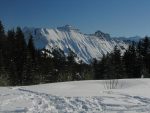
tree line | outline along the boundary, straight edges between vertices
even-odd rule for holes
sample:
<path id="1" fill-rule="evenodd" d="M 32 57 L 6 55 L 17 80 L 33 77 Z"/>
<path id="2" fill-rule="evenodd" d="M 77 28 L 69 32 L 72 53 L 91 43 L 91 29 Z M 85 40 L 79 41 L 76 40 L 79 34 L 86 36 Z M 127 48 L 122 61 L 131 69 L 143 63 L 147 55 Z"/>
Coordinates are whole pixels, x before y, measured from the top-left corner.
<path id="1" fill-rule="evenodd" d="M 28 36 L 29 40 L 25 40 L 24 35 L 20 27 L 15 28 L 17 29 L 12 29 L 5 32 L 4 27 L 0 20 L 0 85 L 5 86 L 12 85 L 10 86 L 21 85 L 28 85 L 44 83 L 59 82 L 67 81 L 82 80 L 86 80 L 97 79 L 95 80 L 104 79 L 112 79 L 133 78 L 150 77 L 150 42 L 149 37 L 145 37 L 142 41 L 141 39 L 138 43 L 133 42 L 123 54 L 120 51 L 116 45 L 113 52 L 103 56 L 100 61 L 93 59 L 92 64 L 86 64 L 81 61 L 78 64 L 75 59 L 77 55 L 70 49 L 67 57 L 61 49 L 54 49 L 50 51 L 44 48 L 42 49 L 35 49 L 34 43 L 32 35 Z M 53 57 L 50 56 L 53 55 Z"/>

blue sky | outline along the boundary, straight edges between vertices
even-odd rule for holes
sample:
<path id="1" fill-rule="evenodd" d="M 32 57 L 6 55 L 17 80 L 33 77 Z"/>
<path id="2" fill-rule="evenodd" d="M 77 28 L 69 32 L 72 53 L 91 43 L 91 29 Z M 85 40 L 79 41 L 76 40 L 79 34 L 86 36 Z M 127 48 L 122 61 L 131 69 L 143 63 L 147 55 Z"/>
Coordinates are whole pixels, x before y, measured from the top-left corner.
<path id="1" fill-rule="evenodd" d="M 41 27 L 54 28 L 68 24 L 72 25 L 80 29 L 82 32 L 87 33 L 92 33 L 98 30 L 109 33 L 113 36 L 133 36 L 137 35 L 142 36 L 149 35 L 150 37 L 150 0 L 0 0 L 0 18 L 5 26 L 6 30 L 17 26 L 23 27 L 27 26 L 32 27 Z"/>

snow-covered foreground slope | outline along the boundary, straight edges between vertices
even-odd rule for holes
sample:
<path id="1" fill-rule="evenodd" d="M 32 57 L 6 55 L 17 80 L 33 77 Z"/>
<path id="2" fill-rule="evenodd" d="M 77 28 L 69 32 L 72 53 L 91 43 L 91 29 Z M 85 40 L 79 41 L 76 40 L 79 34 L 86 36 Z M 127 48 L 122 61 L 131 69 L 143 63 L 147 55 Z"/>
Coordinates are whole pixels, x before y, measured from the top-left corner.
<path id="1" fill-rule="evenodd" d="M 90 63 L 93 58 L 97 58 L 98 59 L 103 56 L 103 54 L 111 53 L 116 45 L 123 51 L 128 47 L 123 41 L 119 40 L 118 41 L 113 39 L 108 35 L 110 34 L 103 33 L 100 31 L 95 32 L 95 34 L 88 35 L 86 34 L 81 33 L 78 29 L 76 29 L 69 25 L 65 25 L 67 26 L 57 28 L 57 29 L 38 28 L 24 28 L 23 31 L 25 35 L 26 39 L 28 39 L 30 34 L 32 34 L 34 42 L 36 47 L 40 49 L 43 48 L 49 49 L 51 51 L 53 50 L 51 49 L 58 48 L 65 52 L 65 55 L 67 55 L 70 49 L 71 50 L 77 55 L 79 59 L 86 63 Z"/>
<path id="2" fill-rule="evenodd" d="M 129 80 L 125 79 L 126 80 L 119 80 L 119 85 L 117 89 L 105 89 L 105 81 L 84 81 L 72 82 L 56 83 L 30 86 L 6 87 L 0 87 L 0 113 L 150 113 L 150 79 L 133 79 Z"/>

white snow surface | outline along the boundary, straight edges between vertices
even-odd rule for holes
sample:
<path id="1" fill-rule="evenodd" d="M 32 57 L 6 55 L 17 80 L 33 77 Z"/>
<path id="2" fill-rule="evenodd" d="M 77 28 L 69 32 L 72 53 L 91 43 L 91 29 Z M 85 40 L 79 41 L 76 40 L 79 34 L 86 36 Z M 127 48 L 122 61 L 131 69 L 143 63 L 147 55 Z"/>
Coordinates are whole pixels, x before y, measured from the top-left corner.
<path id="1" fill-rule="evenodd" d="M 44 84 L 29 86 L 6 87 L 0 87 L 0 113 L 150 113 L 150 79 L 122 79 L 124 80 L 119 80 L 119 84 L 117 88 L 115 89 L 107 89 L 105 88 L 106 82 L 105 80 L 94 80 L 84 81 L 64 82 L 58 83 Z"/>
<path id="2" fill-rule="evenodd" d="M 67 25 L 63 27 L 59 27 L 55 29 L 41 28 L 27 28 L 27 27 L 23 29 L 24 35 L 25 33 L 25 37 L 28 41 L 29 35 L 32 35 L 36 48 L 40 48 L 38 49 L 44 48 L 48 49 L 51 51 L 55 48 L 59 48 L 64 51 L 65 55 L 67 55 L 69 51 L 67 50 L 71 49 L 74 53 L 76 53 L 79 59 L 86 63 L 90 63 L 93 58 L 99 59 L 105 54 L 112 52 L 115 46 L 119 46 L 117 47 L 122 50 L 122 52 L 126 50 L 128 46 L 129 45 L 124 42 L 120 40 L 117 41 L 113 39 L 111 39 L 109 35 L 101 32 L 99 33 L 90 35 L 81 33 L 79 30 L 69 25 Z"/>

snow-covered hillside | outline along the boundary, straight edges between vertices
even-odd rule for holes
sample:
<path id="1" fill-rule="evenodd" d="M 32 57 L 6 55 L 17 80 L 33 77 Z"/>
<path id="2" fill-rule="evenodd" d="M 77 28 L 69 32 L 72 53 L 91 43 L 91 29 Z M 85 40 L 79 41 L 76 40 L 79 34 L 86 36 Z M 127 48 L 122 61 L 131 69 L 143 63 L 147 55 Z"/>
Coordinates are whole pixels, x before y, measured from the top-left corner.
<path id="1" fill-rule="evenodd" d="M 100 31 L 98 31 L 93 34 L 88 35 L 80 32 L 79 29 L 73 28 L 72 26 L 68 25 L 67 25 L 63 27 L 59 27 L 56 29 L 37 28 L 24 28 L 23 31 L 25 35 L 26 39 L 32 34 L 34 41 L 36 47 L 42 49 L 40 48 L 45 48 L 51 50 L 54 48 L 59 48 L 64 51 L 65 55 L 67 55 L 70 49 L 75 53 L 76 53 L 79 59 L 86 63 L 90 63 L 90 62 L 93 58 L 97 58 L 97 59 L 101 58 L 103 54 L 105 54 L 109 53 L 113 50 L 116 45 L 123 51 L 127 48 L 127 44 L 120 40 L 114 40 L 107 34 Z"/>
<path id="2" fill-rule="evenodd" d="M 115 89 L 105 89 L 106 81 L 99 80 L 95 81 L 94 80 L 88 81 L 80 81 L 68 82 L 56 83 L 36 85 L 32 86 L 4 87 L 0 87 L 0 113 L 150 113 L 150 79 L 125 79 L 123 80 L 119 80 L 119 86 Z"/>

